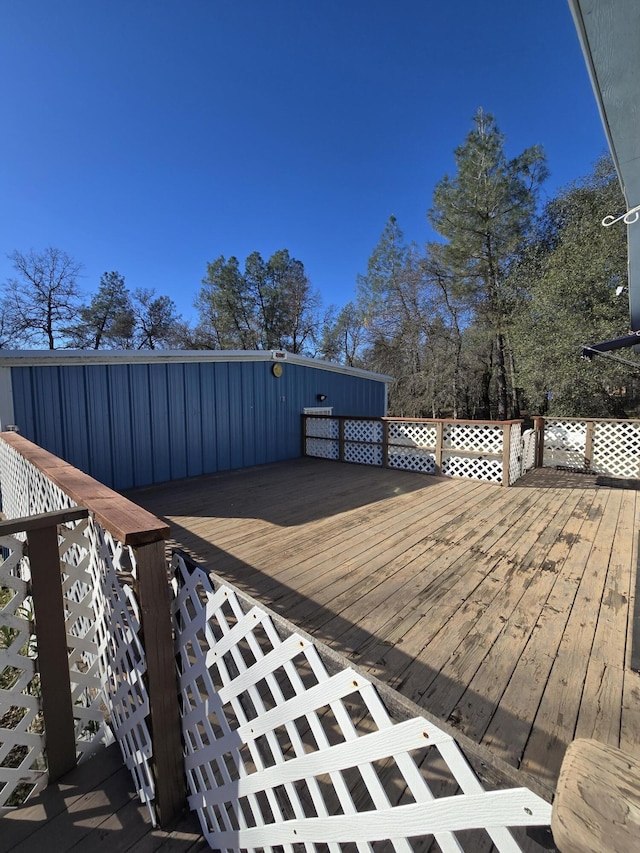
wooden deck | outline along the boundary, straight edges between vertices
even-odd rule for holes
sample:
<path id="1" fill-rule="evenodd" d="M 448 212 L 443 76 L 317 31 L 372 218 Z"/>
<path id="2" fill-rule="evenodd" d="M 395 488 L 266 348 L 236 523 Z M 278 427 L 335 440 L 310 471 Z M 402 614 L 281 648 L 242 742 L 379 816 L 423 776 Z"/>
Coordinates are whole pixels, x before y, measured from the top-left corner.
<path id="1" fill-rule="evenodd" d="M 553 789 L 565 750 L 573 737 L 592 737 L 636 753 L 640 752 L 640 675 L 630 669 L 637 557 L 636 525 L 640 493 L 630 488 L 609 488 L 578 474 L 561 478 L 541 470 L 510 489 L 475 481 L 450 479 L 304 458 L 294 462 L 193 479 L 129 492 L 128 496 L 170 523 L 174 542 L 215 573 L 254 596 L 398 691 Z"/>
<path id="2" fill-rule="evenodd" d="M 123 766 L 119 748 L 111 746 L 76 768 L 57 784 L 52 784 L 26 806 L 16 810 L 0 819 L 0 850 L 4 853 L 40 853 L 47 850 L 57 853 L 80 850 L 84 853 L 126 853 L 154 853 L 158 851 L 177 853 L 200 853 L 211 850 L 202 838 L 197 818 L 193 813 L 166 830 L 153 829 L 147 808 L 139 802 L 128 770 Z"/>

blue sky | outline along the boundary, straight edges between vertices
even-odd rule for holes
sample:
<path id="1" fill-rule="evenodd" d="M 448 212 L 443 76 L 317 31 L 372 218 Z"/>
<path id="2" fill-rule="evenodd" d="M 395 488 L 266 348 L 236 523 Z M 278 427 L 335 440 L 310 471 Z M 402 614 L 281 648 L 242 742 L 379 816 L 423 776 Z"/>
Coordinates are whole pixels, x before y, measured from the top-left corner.
<path id="1" fill-rule="evenodd" d="M 208 262 L 221 255 L 243 259 L 255 249 L 265 257 L 283 247 L 302 262 L 325 304 L 347 303 L 389 216 L 394 214 L 408 239 L 422 243 L 432 238 L 426 217 L 436 182 L 454 167 L 453 150 L 463 142 L 479 105 L 495 116 L 512 157 L 533 143 L 544 146 L 551 174 L 546 195 L 587 173 L 607 145 L 566 0 L 540 0 L 526 4 L 507 0 L 440 2 L 426 0 L 138 0 L 5 0 L 0 5 L 0 67 L 2 119 L 0 138 L 0 282 L 12 274 L 9 252 L 56 246 L 84 264 L 82 288 L 95 291 L 103 271 L 119 270 L 130 288 L 147 287 L 171 296 L 185 317 L 194 318 L 193 304 Z"/>

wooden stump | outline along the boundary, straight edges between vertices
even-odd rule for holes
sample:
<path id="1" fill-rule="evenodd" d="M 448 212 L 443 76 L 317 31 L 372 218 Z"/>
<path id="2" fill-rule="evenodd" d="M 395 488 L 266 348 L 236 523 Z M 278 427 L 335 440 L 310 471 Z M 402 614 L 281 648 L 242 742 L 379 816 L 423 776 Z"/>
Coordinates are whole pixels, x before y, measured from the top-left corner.
<path id="1" fill-rule="evenodd" d="M 640 760 L 614 747 L 592 740 L 578 739 L 569 746 L 561 768 L 552 815 L 552 830 L 555 842 L 561 853 L 627 853 L 640 849 Z"/>

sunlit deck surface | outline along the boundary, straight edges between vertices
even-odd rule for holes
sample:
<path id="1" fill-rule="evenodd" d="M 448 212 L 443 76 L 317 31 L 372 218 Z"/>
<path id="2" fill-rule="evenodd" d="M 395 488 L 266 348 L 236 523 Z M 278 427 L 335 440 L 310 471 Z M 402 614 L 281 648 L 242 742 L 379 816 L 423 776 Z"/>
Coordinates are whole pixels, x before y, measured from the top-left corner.
<path id="1" fill-rule="evenodd" d="M 490 749 L 492 753 L 553 789 L 567 744 L 575 737 L 593 737 L 637 753 L 640 748 L 640 676 L 631 670 L 637 547 L 635 527 L 640 493 L 632 488 L 612 488 L 597 477 L 540 470 L 508 489 L 477 481 L 453 479 L 303 458 L 289 463 L 202 477 L 130 492 L 128 496 L 170 522 L 174 541 L 206 567 L 241 588 L 431 712 Z"/>

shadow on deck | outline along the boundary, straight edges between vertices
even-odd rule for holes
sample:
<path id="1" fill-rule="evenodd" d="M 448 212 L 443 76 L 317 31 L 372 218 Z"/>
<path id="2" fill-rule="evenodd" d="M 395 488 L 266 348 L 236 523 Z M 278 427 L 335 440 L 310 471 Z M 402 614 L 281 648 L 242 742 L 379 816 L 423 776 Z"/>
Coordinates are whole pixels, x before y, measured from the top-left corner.
<path id="1" fill-rule="evenodd" d="M 162 850 L 178 853 L 195 853 L 210 849 L 202 838 L 197 817 L 191 813 L 167 830 L 153 829 L 146 806 L 140 803 L 134 791 L 130 773 L 123 765 L 119 748 L 115 745 L 101 751 L 76 768 L 57 783 L 52 784 L 26 805 L 4 816 L 0 826 L 0 849 L 5 853 L 37 853 L 49 849 L 58 853 L 81 849 L 85 853 L 132 851 L 136 853 L 152 853 Z"/>
<path id="2" fill-rule="evenodd" d="M 490 484 L 308 459 L 136 490 L 128 496 L 170 523 L 174 542 L 216 574 L 261 601 L 473 741 L 489 748 L 492 755 L 535 779 L 551 795 L 566 747 L 575 736 L 593 737 L 637 753 L 640 740 L 640 677 L 629 669 L 637 555 L 634 529 L 638 506 L 636 493 L 578 481 L 567 487 L 554 470 L 554 483 L 523 483 L 509 490 Z"/>

